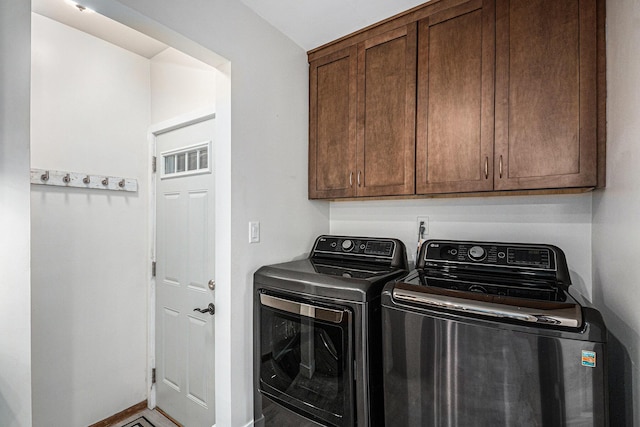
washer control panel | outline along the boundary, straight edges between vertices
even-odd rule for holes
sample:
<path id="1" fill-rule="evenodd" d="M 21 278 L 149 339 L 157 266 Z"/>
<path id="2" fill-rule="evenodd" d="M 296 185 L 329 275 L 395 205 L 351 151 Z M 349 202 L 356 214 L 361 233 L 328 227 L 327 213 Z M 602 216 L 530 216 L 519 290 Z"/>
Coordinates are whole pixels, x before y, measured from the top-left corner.
<path id="1" fill-rule="evenodd" d="M 422 250 L 423 256 L 420 260 L 424 263 L 437 263 L 468 264 L 488 266 L 501 266 L 517 268 L 556 271 L 556 248 L 550 245 L 539 245 L 496 243 L 452 241 L 441 241 L 431 240 L 424 243 Z"/>

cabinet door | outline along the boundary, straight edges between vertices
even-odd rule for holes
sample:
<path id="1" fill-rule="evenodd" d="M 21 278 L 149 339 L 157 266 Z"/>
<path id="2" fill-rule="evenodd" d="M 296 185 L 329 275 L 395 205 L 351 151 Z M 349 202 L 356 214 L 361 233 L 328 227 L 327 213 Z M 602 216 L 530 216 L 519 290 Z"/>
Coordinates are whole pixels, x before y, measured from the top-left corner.
<path id="1" fill-rule="evenodd" d="M 493 0 L 474 0 L 435 14 L 419 22 L 418 33 L 418 67 L 416 175 L 416 190 L 417 194 L 458 192 L 489 191 L 493 188 L 494 99 L 495 5 Z"/>
<path id="2" fill-rule="evenodd" d="M 356 47 L 354 46 L 310 63 L 309 179 L 309 198 L 335 198 L 355 196 L 356 134 L 356 78 L 357 66 Z"/>
<path id="3" fill-rule="evenodd" d="M 496 164 L 495 190 L 595 186 L 597 177 L 597 110 L 596 87 L 597 72 L 596 51 L 596 0 L 497 0 L 496 45 L 496 130 L 495 160 Z"/>
<path id="4" fill-rule="evenodd" d="M 416 31 L 416 24 L 411 24 L 369 39 L 358 44 L 358 91 L 357 136 L 357 196 L 401 195 L 414 193 L 415 132 Z"/>

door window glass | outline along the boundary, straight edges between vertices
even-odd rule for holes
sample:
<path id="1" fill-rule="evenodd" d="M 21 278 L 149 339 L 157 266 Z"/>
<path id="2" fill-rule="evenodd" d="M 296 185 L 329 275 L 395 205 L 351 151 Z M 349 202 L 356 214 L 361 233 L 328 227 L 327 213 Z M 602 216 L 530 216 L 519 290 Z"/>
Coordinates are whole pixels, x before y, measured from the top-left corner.
<path id="1" fill-rule="evenodd" d="M 211 152 L 210 147 L 211 141 L 161 153 L 163 168 L 161 178 L 166 178 L 211 172 L 209 156 Z"/>

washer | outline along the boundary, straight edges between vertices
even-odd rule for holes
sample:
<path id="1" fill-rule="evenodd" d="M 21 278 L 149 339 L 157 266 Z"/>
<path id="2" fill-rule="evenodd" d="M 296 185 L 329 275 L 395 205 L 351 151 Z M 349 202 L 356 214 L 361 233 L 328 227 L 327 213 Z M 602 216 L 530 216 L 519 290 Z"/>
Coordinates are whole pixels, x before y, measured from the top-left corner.
<path id="1" fill-rule="evenodd" d="M 432 240 L 424 243 L 420 251 L 417 268 L 405 278 L 385 286 L 382 297 L 385 415 L 388 426 L 444 426 L 459 427 L 482 426 L 608 426 L 606 329 L 601 314 L 572 288 L 564 252 L 552 245 Z"/>
<path id="2" fill-rule="evenodd" d="M 391 280 L 408 273 L 406 247 L 397 239 L 324 235 L 317 238 L 308 258 L 260 268 L 254 275 L 255 305 L 254 317 L 255 407 L 257 424 L 280 426 L 322 425 L 335 426 L 372 426 L 384 424 L 382 378 L 381 314 L 380 296 L 383 286 Z"/>

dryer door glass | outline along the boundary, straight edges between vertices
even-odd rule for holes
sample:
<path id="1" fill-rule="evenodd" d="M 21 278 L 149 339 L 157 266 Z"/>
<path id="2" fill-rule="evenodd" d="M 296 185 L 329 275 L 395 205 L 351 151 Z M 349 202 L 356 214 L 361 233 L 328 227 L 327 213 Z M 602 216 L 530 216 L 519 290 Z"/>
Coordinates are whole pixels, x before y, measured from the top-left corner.
<path id="1" fill-rule="evenodd" d="M 353 352 L 350 344 L 352 339 L 352 314 L 346 307 L 320 306 L 315 303 L 262 293 L 260 297 L 261 323 L 261 343 L 260 390 L 276 401 L 302 415 L 323 423 L 336 426 L 351 425 L 353 420 L 352 364 Z"/>

